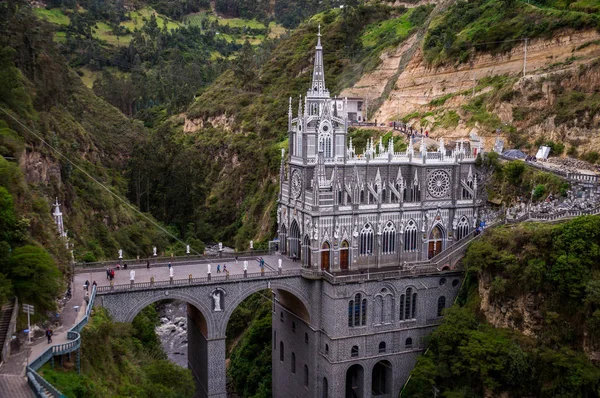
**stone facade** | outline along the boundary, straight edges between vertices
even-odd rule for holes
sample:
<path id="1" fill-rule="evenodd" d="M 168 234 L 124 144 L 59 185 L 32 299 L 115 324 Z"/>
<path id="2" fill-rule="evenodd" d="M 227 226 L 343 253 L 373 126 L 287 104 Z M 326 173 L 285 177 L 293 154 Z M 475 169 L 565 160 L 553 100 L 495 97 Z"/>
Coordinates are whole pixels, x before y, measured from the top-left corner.
<path id="1" fill-rule="evenodd" d="M 375 143 L 370 139 L 362 155 L 358 155 L 348 135 L 348 105 L 346 101 L 331 97 L 325 85 L 322 48 L 319 34 L 315 55 L 313 81 L 304 99 L 300 98 L 297 114 L 293 113 L 291 97 L 288 115 L 289 152 L 287 158 L 282 156 L 278 218 L 279 251 L 300 260 L 305 267 L 327 270 L 331 272 L 372 268 L 425 260 L 445 249 L 474 229 L 478 224 L 480 201 L 477 192 L 478 183 L 474 168 L 475 155 L 481 148 L 467 149 L 467 144 L 457 143 L 453 150 L 447 150 L 442 139 L 437 145 L 437 150 L 431 152 L 425 138 L 421 139 L 420 149 L 416 150 L 411 139 L 405 152 L 395 152 L 393 141 Z"/>
<path id="2" fill-rule="evenodd" d="M 298 273 L 289 276 L 225 281 L 188 286 L 180 285 L 98 292 L 96 305 L 105 306 L 115 321 L 130 322 L 147 305 L 163 299 L 176 299 L 188 302 L 188 350 L 189 365 L 197 381 L 198 396 L 226 398 L 225 334 L 228 321 L 234 309 L 251 294 L 266 289 L 272 289 L 274 298 L 272 326 L 273 397 L 348 397 L 351 390 L 358 397 L 377 396 L 381 397 L 396 396 L 406 380 L 419 352 L 424 351 L 423 338 L 441 321 L 439 299 L 444 296 L 442 308 L 450 306 L 457 294 L 460 284 L 460 272 L 443 271 L 438 274 L 408 278 L 398 277 L 381 281 L 376 278 L 354 283 L 331 283 L 325 280 L 304 278 Z M 222 296 L 220 311 L 215 310 L 213 296 L 217 290 Z M 354 375 L 351 369 L 362 369 L 362 375 Z M 389 369 L 388 375 L 382 375 L 381 369 Z"/>
<path id="3" fill-rule="evenodd" d="M 272 360 L 274 397 L 397 397 L 416 361 L 417 355 L 424 351 L 424 339 L 441 320 L 440 309 L 449 307 L 457 295 L 461 281 L 461 274 L 457 272 L 446 272 L 439 275 L 423 276 L 412 278 L 400 278 L 384 281 L 373 280 L 351 284 L 331 284 L 325 281 L 314 281 L 320 287 L 313 290 L 320 305 L 317 309 L 321 316 L 313 313 L 309 324 L 292 310 L 275 301 L 273 317 L 273 350 Z M 356 294 L 361 294 L 359 311 L 364 311 L 364 325 L 361 317 L 357 326 L 353 317 L 351 327 L 348 318 L 354 315 Z M 411 289 L 410 315 L 406 317 L 406 289 Z M 413 313 L 412 302 L 415 298 L 417 302 Z M 305 365 L 309 376 L 305 380 Z M 358 374 L 354 374 L 354 369 L 362 369 Z"/>

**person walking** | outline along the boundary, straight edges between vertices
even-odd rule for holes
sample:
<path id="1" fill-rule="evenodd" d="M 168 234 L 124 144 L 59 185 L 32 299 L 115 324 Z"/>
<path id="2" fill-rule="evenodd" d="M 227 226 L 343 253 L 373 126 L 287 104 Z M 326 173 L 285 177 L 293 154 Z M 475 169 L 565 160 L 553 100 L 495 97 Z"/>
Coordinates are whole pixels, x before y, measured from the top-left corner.
<path id="1" fill-rule="evenodd" d="M 217 273 L 218 273 L 222 272 L 220 270 L 220 266 L 218 263 L 217 268 Z"/>
<path id="2" fill-rule="evenodd" d="M 86 280 L 85 283 L 85 290 L 88 291 L 89 289 L 89 280 Z"/>
<path id="3" fill-rule="evenodd" d="M 169 270 L 172 268 L 172 264 L 169 262 L 168 266 Z"/>
<path id="4" fill-rule="evenodd" d="M 52 343 L 52 339 L 53 331 L 49 328 L 48 327 L 46 331 L 46 335 L 48 343 L 48 344 Z"/>
<path id="5" fill-rule="evenodd" d="M 107 278 L 106 277 L 107 281 L 110 277 L 110 270 L 108 267 L 106 270 Z"/>
<path id="6" fill-rule="evenodd" d="M 150 267 L 150 263 L 148 259 L 147 261 L 147 264 L 146 265 L 148 270 Z"/>
<path id="7" fill-rule="evenodd" d="M 223 268 L 223 272 L 224 272 L 228 274 L 228 271 L 226 267 L 226 264 L 224 264 Z"/>

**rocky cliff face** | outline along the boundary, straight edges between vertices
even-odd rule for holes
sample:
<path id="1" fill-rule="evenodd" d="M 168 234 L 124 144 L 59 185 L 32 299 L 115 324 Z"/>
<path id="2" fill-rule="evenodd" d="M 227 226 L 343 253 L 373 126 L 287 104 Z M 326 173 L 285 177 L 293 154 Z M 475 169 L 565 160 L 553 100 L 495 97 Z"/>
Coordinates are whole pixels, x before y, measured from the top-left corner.
<path id="1" fill-rule="evenodd" d="M 527 45 L 527 63 L 524 62 L 525 47 L 523 43 L 504 55 L 478 54 L 469 63 L 433 68 L 424 61 L 422 49 L 418 49 L 400 74 L 396 75 L 403 54 L 415 44 L 416 35 L 398 47 L 383 54 L 380 66 L 374 71 L 363 76 L 354 86 L 343 91 L 342 95 L 364 97 L 374 100 L 383 94 L 385 86 L 393 79 L 397 78 L 391 91 L 375 114 L 369 119 L 384 122 L 403 118 L 415 127 L 429 130 L 434 137 L 465 138 L 471 133 L 491 136 L 499 126 L 513 123 L 516 128 L 525 130 L 530 137 L 564 138 L 590 140 L 591 148 L 598 149 L 600 145 L 592 135 L 598 124 L 598 114 L 591 115 L 588 125 L 581 126 L 583 114 L 571 119 L 571 126 L 556 122 L 553 114 L 542 119 L 534 117 L 541 110 L 552 109 L 556 104 L 557 92 L 580 90 L 590 93 L 597 89 L 599 68 L 592 67 L 600 55 L 600 34 L 597 30 L 578 31 L 564 31 L 549 39 L 530 40 Z M 482 87 L 482 81 L 493 79 L 497 76 L 510 76 L 511 90 L 518 92 L 518 96 L 485 99 L 485 110 L 497 118 L 496 127 L 476 121 L 464 108 L 473 98 L 493 91 L 493 87 Z M 512 111 L 519 107 L 526 107 L 532 110 L 529 118 Z M 528 75 L 523 77 L 524 67 Z M 583 67 L 587 70 L 580 74 Z"/>
<path id="2" fill-rule="evenodd" d="M 490 287 L 491 279 L 488 273 L 479 277 L 478 290 L 481 300 L 479 308 L 486 318 L 489 323 L 495 327 L 515 329 L 530 337 L 535 337 L 541 326 L 543 319 L 539 307 L 540 303 L 543 298 L 538 295 L 529 293 L 512 298 L 504 298 L 501 300 L 491 300 Z"/>

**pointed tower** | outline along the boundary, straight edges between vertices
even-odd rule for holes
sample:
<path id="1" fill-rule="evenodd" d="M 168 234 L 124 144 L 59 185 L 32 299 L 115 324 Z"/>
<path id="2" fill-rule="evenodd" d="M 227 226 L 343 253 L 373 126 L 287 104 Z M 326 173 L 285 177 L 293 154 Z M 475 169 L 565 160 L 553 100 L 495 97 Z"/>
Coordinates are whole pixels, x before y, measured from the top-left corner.
<path id="1" fill-rule="evenodd" d="M 289 100 L 288 119 L 288 131 L 289 133 L 292 129 L 292 98 L 290 95 Z"/>
<path id="2" fill-rule="evenodd" d="M 323 95 L 328 97 L 329 93 L 326 88 L 325 83 L 325 79 L 323 61 L 323 49 L 321 43 L 321 39 L 320 26 L 319 24 L 318 31 L 318 38 L 316 48 L 314 63 L 312 84 L 311 89 L 313 95 L 317 95 L 321 96 Z"/>

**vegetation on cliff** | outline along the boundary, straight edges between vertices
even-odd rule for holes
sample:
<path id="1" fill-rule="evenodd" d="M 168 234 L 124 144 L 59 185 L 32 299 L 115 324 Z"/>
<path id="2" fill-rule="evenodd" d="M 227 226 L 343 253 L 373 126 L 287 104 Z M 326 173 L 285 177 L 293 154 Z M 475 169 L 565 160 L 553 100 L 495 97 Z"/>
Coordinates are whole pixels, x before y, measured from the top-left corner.
<path id="1" fill-rule="evenodd" d="M 20 244 L 33 243 L 41 244 L 63 268 L 71 257 L 56 236 L 56 228 L 50 216 L 50 205 L 57 196 L 63 207 L 65 226 L 75 247 L 76 259 L 91 260 L 115 256 L 118 249 L 122 248 L 128 256 L 151 253 L 152 244 L 166 249 L 168 242 L 164 235 L 145 219 L 140 220 L 129 206 L 115 198 L 108 190 L 122 196 L 126 193 L 127 181 L 122 175 L 135 143 L 146 135 L 141 123 L 129 120 L 117 110 L 93 94 L 64 63 L 53 42 L 49 28 L 38 20 L 27 7 L 3 3 L 0 21 L 0 80 L 4 88 L 0 93 L 0 150 L 1 154 L 0 181 L 13 198 L 14 211 L 21 237 L 19 242 L 9 243 L 13 248 Z M 90 179 L 86 174 L 93 175 L 106 189 Z"/>
<path id="2" fill-rule="evenodd" d="M 43 376 L 69 398 L 95 398 L 124 397 L 147 398 L 190 398 L 194 395 L 195 387 L 191 371 L 178 366 L 167 360 L 154 329 L 158 320 L 158 315 L 153 305 L 149 306 L 138 315 L 132 324 L 113 323 L 104 309 L 97 309 L 92 317 L 92 322 L 82 331 L 82 342 L 83 346 L 81 361 L 82 371 L 80 375 L 72 371 L 66 371 L 58 366 L 53 371 L 48 364 L 42 370 Z"/>
<path id="3" fill-rule="evenodd" d="M 449 62 L 465 62 L 477 52 L 490 52 L 494 54 L 507 52 L 527 38 L 550 37 L 554 33 L 562 29 L 571 29 L 578 30 L 594 28 L 600 28 L 600 7 L 592 5 L 586 7 L 584 1 L 574 2 L 550 1 L 532 1 L 531 4 L 515 0 L 478 0 L 474 1 L 458 1 L 431 24 L 423 43 L 424 56 L 428 63 L 437 65 Z"/>
<path id="4" fill-rule="evenodd" d="M 433 388 L 438 388 L 444 397 L 471 397 L 507 393 L 511 396 L 566 397 L 591 397 L 600 395 L 600 368 L 587 357 L 600 349 L 600 216 L 585 216 L 557 225 L 527 224 L 497 228 L 487 232 L 482 238 L 471 245 L 464 260 L 467 268 L 466 282 L 456 305 L 447 311 L 443 324 L 430 336 L 427 353 L 420 358 L 405 391 L 409 396 L 422 397 L 430 396 Z M 496 306 L 503 307 L 508 328 L 497 328 L 489 322 L 490 314 Z M 523 307 L 508 304 L 522 299 L 528 303 Z M 488 295 L 489 303 L 482 306 L 482 295 Z"/>

